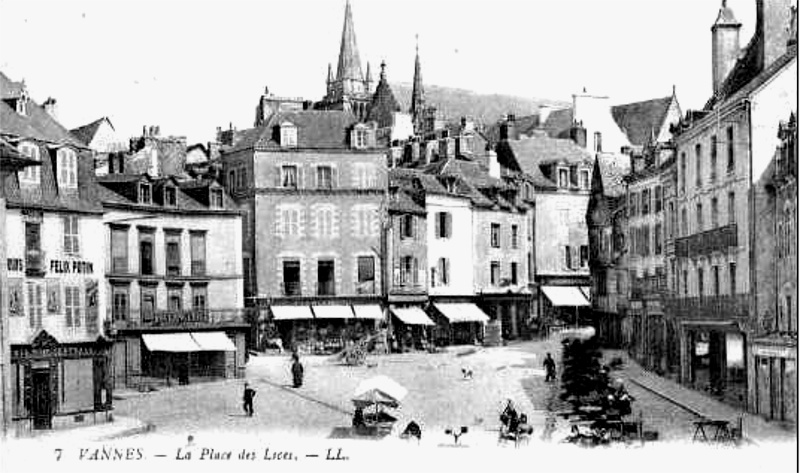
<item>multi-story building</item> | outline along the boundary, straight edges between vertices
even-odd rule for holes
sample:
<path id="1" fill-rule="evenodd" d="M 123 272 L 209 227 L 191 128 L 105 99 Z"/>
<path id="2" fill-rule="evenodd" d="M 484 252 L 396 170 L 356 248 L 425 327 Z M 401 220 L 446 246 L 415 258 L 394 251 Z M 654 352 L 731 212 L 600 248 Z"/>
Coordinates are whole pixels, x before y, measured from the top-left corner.
<path id="1" fill-rule="evenodd" d="M 7 207 L 3 231 L 6 248 L 8 323 L 11 365 L 11 407 L 13 424 L 18 433 L 39 429 L 47 429 L 105 421 L 112 404 L 109 359 L 110 345 L 102 335 L 102 318 L 106 302 L 101 286 L 105 276 L 102 231 L 102 206 L 97 198 L 91 153 L 49 114 L 47 110 L 30 99 L 24 83 L 13 82 L 0 72 L 0 137 L 15 146 L 20 154 L 41 164 L 6 175 L 3 184 Z"/>
<path id="2" fill-rule="evenodd" d="M 179 181 L 172 177 L 153 177 L 147 174 L 112 173 L 97 178 L 100 184 L 98 194 L 105 210 L 102 247 L 106 249 L 104 262 L 108 300 L 107 327 L 114 338 L 113 359 L 113 376 L 116 387 L 139 386 L 164 380 L 170 385 L 173 378 L 185 384 L 192 378 L 243 376 L 246 359 L 245 341 L 250 327 L 243 313 L 243 278 L 241 249 L 242 215 L 221 185 L 213 181 Z"/>
<path id="3" fill-rule="evenodd" d="M 755 279 L 764 312 L 761 323 L 754 328 L 748 347 L 747 362 L 749 369 L 748 402 L 753 411 L 767 418 L 797 424 L 797 276 L 797 129 L 796 116 L 792 113 L 787 121 L 780 123 L 778 134 L 781 143 L 772 161 L 754 189 L 756 202 L 755 249 L 756 256 Z"/>
<path id="4" fill-rule="evenodd" d="M 677 190 L 674 201 L 680 227 L 674 242 L 676 294 L 665 306 L 679 322 L 680 356 L 680 381 L 715 394 L 724 400 L 745 406 L 748 386 L 754 383 L 752 371 L 748 382 L 746 358 L 750 336 L 774 304 L 761 297 L 754 273 L 756 215 L 758 211 L 752 190 L 752 182 L 764 172 L 778 144 L 774 125 L 796 111 L 797 93 L 796 45 L 790 32 L 790 0 L 765 1 L 756 0 L 757 17 L 755 31 L 747 47 L 740 53 L 738 37 L 740 26 L 729 7 L 723 4 L 712 31 L 713 95 L 702 111 L 690 111 L 673 131 L 677 158 Z"/>

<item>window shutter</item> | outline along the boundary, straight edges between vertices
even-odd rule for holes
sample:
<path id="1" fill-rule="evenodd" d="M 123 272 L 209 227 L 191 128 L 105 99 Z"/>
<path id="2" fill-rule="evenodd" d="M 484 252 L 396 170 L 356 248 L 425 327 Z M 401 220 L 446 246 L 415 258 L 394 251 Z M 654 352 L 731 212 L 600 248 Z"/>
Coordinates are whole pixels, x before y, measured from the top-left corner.
<path id="1" fill-rule="evenodd" d="M 282 171 L 281 166 L 276 166 L 275 169 L 275 187 L 282 187 Z"/>
<path id="2" fill-rule="evenodd" d="M 452 216 L 450 213 L 446 213 L 446 237 L 451 239 L 452 235 Z"/>
<path id="3" fill-rule="evenodd" d="M 420 277 L 417 258 L 413 258 L 412 261 L 412 266 L 413 282 L 414 284 L 418 284 L 420 280 Z"/>
<path id="4" fill-rule="evenodd" d="M 339 187 L 339 178 L 338 167 L 336 166 L 331 166 L 331 188 L 335 189 Z"/>
<path id="5" fill-rule="evenodd" d="M 441 225 L 442 221 L 441 216 L 442 214 L 443 213 L 439 212 L 435 214 L 435 235 L 438 239 L 442 236 Z"/>

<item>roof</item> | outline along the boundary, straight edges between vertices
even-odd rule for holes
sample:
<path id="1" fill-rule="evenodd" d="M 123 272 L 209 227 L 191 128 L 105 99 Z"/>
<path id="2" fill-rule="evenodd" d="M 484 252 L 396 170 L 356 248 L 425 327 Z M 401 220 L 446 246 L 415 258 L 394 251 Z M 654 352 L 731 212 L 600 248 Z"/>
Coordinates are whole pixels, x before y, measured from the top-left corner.
<path id="1" fill-rule="evenodd" d="M 297 148 L 342 149 L 349 149 L 348 131 L 359 121 L 352 113 L 344 111 L 303 110 L 281 112 L 274 114 L 267 123 L 259 127 L 243 130 L 237 143 L 226 151 L 227 153 L 254 148 L 269 148 L 280 149 L 278 125 L 289 122 L 298 128 Z"/>
<path id="2" fill-rule="evenodd" d="M 88 146 L 94 138 L 102 123 L 106 121 L 113 130 L 113 126 L 107 117 L 103 117 L 83 126 L 70 130 L 71 134 L 84 144 Z"/>
<path id="3" fill-rule="evenodd" d="M 573 123 L 573 112 L 572 108 L 564 108 L 551 111 L 540 127 L 552 138 L 566 138 Z"/>
<path id="4" fill-rule="evenodd" d="M 375 91 L 373 97 L 367 116 L 367 121 L 377 121 L 378 127 L 388 127 L 393 125 L 394 118 L 393 114 L 401 110 L 399 105 L 394 96 L 385 74 L 385 64 L 381 64 L 381 69 L 380 79 Z"/>
<path id="5" fill-rule="evenodd" d="M 726 1 L 723 0 L 722 4 L 718 13 L 718 16 L 713 26 L 741 26 L 741 24 L 737 21 L 735 17 L 732 9 L 726 5 Z"/>
<path id="6" fill-rule="evenodd" d="M 674 97 L 672 95 L 665 97 L 621 105 L 612 106 L 611 111 L 613 118 L 621 130 L 626 134 L 629 141 L 632 145 L 643 145 L 650 140 L 652 135 L 658 136 L 663 126 Z"/>
<path id="7" fill-rule="evenodd" d="M 625 188 L 624 177 L 630 173 L 630 160 L 626 155 L 599 153 L 597 158 L 605 196 L 616 197 L 625 193 Z"/>
<path id="8" fill-rule="evenodd" d="M 222 188 L 212 180 L 186 180 L 180 181 L 172 176 L 153 179 L 146 174 L 120 174 L 111 174 L 98 177 L 99 187 L 98 198 L 106 205 L 113 204 L 170 211 L 188 211 L 193 212 L 202 211 L 227 213 L 236 209 L 236 205 L 227 193 L 223 192 L 223 208 L 210 208 L 207 189 L 212 186 Z M 148 181 L 153 185 L 152 204 L 142 204 L 138 202 L 138 184 L 142 181 Z M 176 189 L 176 206 L 164 206 L 161 191 L 167 182 L 171 182 Z"/>
<path id="9" fill-rule="evenodd" d="M 530 136 L 533 132 L 540 124 L 538 115 L 526 115 L 528 116 L 517 117 L 515 118 L 514 125 L 517 133 L 520 135 Z M 500 129 L 502 121 L 494 124 L 486 128 L 485 135 L 487 140 L 493 143 L 500 141 Z"/>
<path id="10" fill-rule="evenodd" d="M 548 164 L 561 163 L 570 165 L 575 164 L 591 165 L 591 153 L 576 144 L 572 140 L 552 138 L 545 136 L 536 136 L 519 140 L 509 140 L 508 144 L 515 159 L 521 170 L 530 175 L 535 186 L 548 188 L 557 187 L 555 183 L 543 174 L 541 167 Z"/>
<path id="11" fill-rule="evenodd" d="M 348 0 L 346 4 L 344 21 L 338 62 L 336 80 L 348 79 L 364 80 L 362 73 L 359 54 L 356 40 L 352 17 L 351 7 Z"/>
<path id="12" fill-rule="evenodd" d="M 418 204 L 410 194 L 408 190 L 400 189 L 392 195 L 389 204 L 389 210 L 400 213 L 426 214 L 424 206 Z"/>

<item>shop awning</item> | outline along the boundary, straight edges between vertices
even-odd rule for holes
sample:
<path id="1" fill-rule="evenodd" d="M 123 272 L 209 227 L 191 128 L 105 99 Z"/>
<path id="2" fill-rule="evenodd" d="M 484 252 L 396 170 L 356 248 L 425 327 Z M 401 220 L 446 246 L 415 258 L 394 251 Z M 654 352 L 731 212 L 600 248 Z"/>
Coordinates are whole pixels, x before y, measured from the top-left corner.
<path id="1" fill-rule="evenodd" d="M 352 305 L 354 311 L 356 319 L 360 319 L 383 320 L 383 313 L 379 305 Z"/>
<path id="2" fill-rule="evenodd" d="M 473 322 L 487 323 L 490 319 L 485 313 L 474 304 L 468 303 L 435 303 L 434 306 L 452 323 Z"/>
<path id="3" fill-rule="evenodd" d="M 320 319 L 350 319 L 354 318 L 353 309 L 348 305 L 321 305 L 319 306 L 313 306 L 313 310 L 315 318 Z"/>
<path id="4" fill-rule="evenodd" d="M 170 333 L 148 334 L 142 334 L 142 338 L 149 351 L 176 352 L 191 352 L 202 351 L 202 349 L 195 341 L 189 332 L 183 333 Z"/>
<path id="5" fill-rule="evenodd" d="M 200 346 L 202 351 L 236 351 L 236 347 L 227 335 L 223 332 L 215 331 L 217 332 L 192 332 L 191 335 L 195 342 Z"/>
<path id="6" fill-rule="evenodd" d="M 590 306 L 590 303 L 579 288 L 574 286 L 543 286 L 542 289 L 546 296 L 550 301 L 552 305 L 560 307 L 563 306 Z"/>
<path id="7" fill-rule="evenodd" d="M 404 323 L 408 325 L 426 325 L 431 326 L 435 325 L 421 308 L 417 307 L 406 307 L 402 308 L 392 308 L 390 311 Z"/>
<path id="8" fill-rule="evenodd" d="M 290 320 L 313 319 L 313 315 L 309 306 L 304 305 L 300 306 L 271 306 L 272 315 L 275 320 Z"/>
<path id="9" fill-rule="evenodd" d="M 591 301 L 591 288 L 587 286 L 580 286 L 580 289 L 581 291 L 588 301 Z"/>

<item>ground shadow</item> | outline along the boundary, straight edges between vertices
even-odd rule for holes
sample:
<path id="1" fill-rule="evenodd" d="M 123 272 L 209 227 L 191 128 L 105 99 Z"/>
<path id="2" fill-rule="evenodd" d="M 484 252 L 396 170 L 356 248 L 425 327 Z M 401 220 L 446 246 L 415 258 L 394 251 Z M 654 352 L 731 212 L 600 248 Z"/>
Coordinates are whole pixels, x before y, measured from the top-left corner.
<path id="1" fill-rule="evenodd" d="M 390 434 L 387 432 L 374 432 L 367 434 L 359 434 L 354 427 L 351 427 L 338 426 L 340 427 L 334 427 L 328 437 L 330 439 L 347 439 L 370 440 L 381 440 Z"/>

